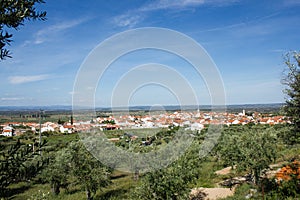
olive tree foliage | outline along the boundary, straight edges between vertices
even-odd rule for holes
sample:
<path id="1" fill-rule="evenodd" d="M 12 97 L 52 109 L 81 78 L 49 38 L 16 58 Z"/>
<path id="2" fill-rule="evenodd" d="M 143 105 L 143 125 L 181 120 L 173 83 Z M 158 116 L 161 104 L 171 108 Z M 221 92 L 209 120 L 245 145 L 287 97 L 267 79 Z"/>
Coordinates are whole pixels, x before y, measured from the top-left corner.
<path id="1" fill-rule="evenodd" d="M 142 178 L 140 183 L 131 194 L 131 199 L 140 199 L 171 200 L 189 199 L 190 188 L 189 184 L 193 183 L 200 178 L 199 176 L 201 168 L 201 161 L 199 157 L 200 144 L 199 141 L 194 141 L 190 147 L 185 154 L 176 161 L 166 168 L 161 168 L 161 169 L 146 173 Z"/>
<path id="2" fill-rule="evenodd" d="M 276 131 L 272 128 L 264 130 L 254 129 L 249 129 L 242 132 L 236 132 L 223 135 L 219 143 L 217 148 L 223 160 L 225 165 L 231 166 L 235 166 L 238 171 L 248 171 L 253 176 L 254 183 L 258 184 L 260 180 L 263 170 L 268 168 L 271 163 L 275 161 L 277 155 L 276 148 L 277 138 Z"/>
<path id="3" fill-rule="evenodd" d="M 46 12 L 44 11 L 40 12 L 36 10 L 35 6 L 45 2 L 42 0 L 1 0 L 0 3 L 0 61 L 8 57 L 11 57 L 10 51 L 5 47 L 12 42 L 12 34 L 7 32 L 7 29 L 13 29 L 18 30 L 20 26 L 24 25 L 24 22 L 30 20 L 46 20 Z"/>
<path id="4" fill-rule="evenodd" d="M 49 155 L 50 159 L 50 162 L 46 169 L 42 172 L 41 176 L 44 180 L 50 184 L 53 194 L 58 195 L 60 192 L 60 188 L 63 187 L 67 187 L 69 183 L 69 179 L 71 174 L 70 164 L 71 158 L 71 153 L 67 151 L 66 147 L 65 149 L 58 151 L 51 155 Z"/>
<path id="5" fill-rule="evenodd" d="M 34 151 L 32 146 L 23 143 L 18 140 L 18 141 L 12 144 L 6 145 L 0 144 L 0 197 L 6 197 L 7 193 L 7 189 L 11 184 L 16 183 L 23 181 L 27 181 L 35 177 L 48 163 L 48 159 L 43 157 L 38 153 L 41 148 L 45 145 L 45 141 L 41 144 L 43 145 L 39 147 L 38 143 L 36 141 L 33 145 L 36 147 Z"/>
<path id="6" fill-rule="evenodd" d="M 80 142 L 73 142 L 69 145 L 68 150 L 71 154 L 71 161 L 70 166 L 72 171 L 72 175 L 76 178 L 77 182 L 86 192 L 86 196 L 88 200 L 93 199 L 93 195 L 95 195 L 96 191 L 102 187 L 107 186 L 110 182 L 109 175 L 110 173 L 107 167 L 103 165 L 91 154 L 87 150 L 84 145 Z"/>
<path id="7" fill-rule="evenodd" d="M 290 136 L 294 140 L 291 140 L 292 144 L 295 143 L 299 143 L 300 141 L 300 52 L 299 52 L 293 51 L 295 52 L 289 52 L 285 55 L 284 59 L 286 67 L 286 72 L 282 80 L 282 82 L 286 87 L 284 91 L 287 96 L 286 97 L 286 105 L 284 108 L 285 111 L 288 116 L 292 117 L 292 121 L 294 125 L 294 130 L 292 134 Z"/>
<path id="8" fill-rule="evenodd" d="M 180 174 L 185 172 L 179 167 L 170 167 L 166 169 L 161 169 L 151 173 L 146 174 L 143 178 L 140 185 L 136 189 L 135 193 L 133 195 L 135 199 L 145 199 L 165 200 L 172 199 L 176 200 L 181 199 L 187 199 L 189 190 L 187 184 L 184 180 Z"/>
<path id="9" fill-rule="evenodd" d="M 110 182 L 110 172 L 108 168 L 103 165 L 95 158 L 90 154 L 82 143 L 78 141 L 79 142 L 71 142 L 68 147 L 59 151 L 55 154 L 54 158 L 48 168 L 44 171 L 43 176 L 50 184 L 52 188 L 52 192 L 57 195 L 60 193 L 60 187 L 67 187 L 69 184 L 80 185 L 84 191 L 85 189 L 87 199 L 91 200 L 96 193 L 97 190 L 108 185 Z"/>

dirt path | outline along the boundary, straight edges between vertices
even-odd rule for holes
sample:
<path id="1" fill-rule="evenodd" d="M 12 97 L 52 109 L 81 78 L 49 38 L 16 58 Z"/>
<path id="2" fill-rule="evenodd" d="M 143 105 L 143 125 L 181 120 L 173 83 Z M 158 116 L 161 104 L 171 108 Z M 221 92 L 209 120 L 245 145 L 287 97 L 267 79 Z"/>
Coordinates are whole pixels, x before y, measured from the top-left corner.
<path id="1" fill-rule="evenodd" d="M 220 175 L 226 175 L 230 173 L 232 168 L 233 167 L 227 167 L 220 170 L 216 171 L 215 170 L 215 174 Z M 281 162 L 279 163 L 278 163 L 270 165 L 269 166 L 271 170 L 269 171 L 276 169 L 274 170 L 278 170 L 284 163 L 285 162 Z"/>
<path id="2" fill-rule="evenodd" d="M 231 188 L 223 188 L 219 187 L 213 188 L 204 188 L 200 187 L 202 188 L 196 188 L 191 191 L 191 195 L 194 195 L 199 193 L 205 193 L 206 195 L 207 196 L 203 199 L 206 200 L 216 200 L 220 198 L 224 198 L 229 196 L 233 196 L 235 188 L 229 189 Z M 215 172 L 218 175 L 225 175 L 230 173 L 231 169 L 231 167 L 226 167 L 226 168 L 219 170 Z"/>
<path id="3" fill-rule="evenodd" d="M 215 187 L 217 188 L 198 188 L 194 189 L 191 191 L 191 195 L 194 195 L 199 193 L 199 192 L 204 193 L 206 194 L 206 198 L 205 196 L 204 200 L 216 200 L 220 198 L 225 198 L 229 196 L 233 196 L 234 195 L 235 187 L 231 188 L 233 189 L 227 188 Z M 215 172 L 218 175 L 225 175 L 230 173 L 232 168 L 231 167 L 228 167 L 224 168 Z M 279 166 L 283 165 L 281 164 L 283 163 L 277 163 L 279 164 L 270 165 L 270 168 L 273 169 L 275 169 L 274 168 L 278 170 Z M 243 179 L 245 178 L 244 177 L 235 177 L 237 180 L 242 181 L 247 181 Z M 276 170 L 271 170 L 269 171 L 270 175 L 274 175 L 276 172 Z M 243 180 L 241 180 L 242 178 Z"/>
<path id="4" fill-rule="evenodd" d="M 198 192 L 202 192 L 208 195 L 203 199 L 206 200 L 216 200 L 220 198 L 224 198 L 229 196 L 233 196 L 234 192 L 234 189 L 224 188 L 197 188 L 192 190 L 191 194 L 197 194 Z"/>
<path id="5" fill-rule="evenodd" d="M 232 168 L 231 167 L 227 167 L 220 170 L 216 171 L 215 170 L 215 174 L 220 175 L 224 175 L 229 174 Z"/>

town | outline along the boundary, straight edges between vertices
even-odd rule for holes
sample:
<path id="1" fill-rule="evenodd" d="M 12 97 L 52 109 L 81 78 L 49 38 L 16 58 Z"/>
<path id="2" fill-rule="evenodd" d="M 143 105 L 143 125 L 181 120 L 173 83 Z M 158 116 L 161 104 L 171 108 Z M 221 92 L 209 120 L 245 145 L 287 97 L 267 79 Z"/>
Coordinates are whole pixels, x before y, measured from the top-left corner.
<path id="1" fill-rule="evenodd" d="M 248 113 L 244 110 L 239 113 L 231 113 L 227 112 L 223 113 L 211 112 L 203 112 L 198 110 L 196 111 L 180 111 L 159 113 L 140 115 L 131 115 L 103 116 L 99 116 L 87 121 L 74 120 L 72 115 L 67 122 L 61 123 L 60 120 L 57 122 L 46 121 L 41 123 L 35 122 L 6 122 L 0 125 L 0 131 L 2 136 L 10 136 L 21 135 L 26 132 L 30 132 L 35 133 L 40 131 L 41 133 L 48 132 L 57 132 L 66 134 L 71 133 L 78 133 L 86 131 L 92 128 L 98 128 L 101 130 L 131 129 L 152 128 L 166 128 L 170 126 L 176 126 L 195 131 L 199 131 L 210 124 L 223 124 L 228 126 L 232 125 L 259 124 L 266 124 L 270 125 L 291 123 L 290 119 L 286 116 L 270 114 L 264 114 L 257 112 Z"/>

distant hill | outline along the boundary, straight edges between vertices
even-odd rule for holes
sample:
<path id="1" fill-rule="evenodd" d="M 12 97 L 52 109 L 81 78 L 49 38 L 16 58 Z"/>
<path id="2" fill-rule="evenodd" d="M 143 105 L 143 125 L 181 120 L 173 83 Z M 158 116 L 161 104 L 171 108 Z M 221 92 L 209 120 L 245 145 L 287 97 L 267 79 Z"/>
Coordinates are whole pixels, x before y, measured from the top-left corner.
<path id="1" fill-rule="evenodd" d="M 37 111 L 41 110 L 54 111 L 59 111 L 64 110 L 68 111 L 72 110 L 72 106 L 54 105 L 52 106 L 0 106 L 0 111 Z"/>
<path id="2" fill-rule="evenodd" d="M 261 112 L 277 112 L 286 104 L 282 103 L 273 103 L 271 104 L 247 104 L 231 105 L 227 105 L 225 109 L 229 112 L 242 112 L 242 110 L 251 111 L 256 112 L 254 111 Z M 199 109 L 201 111 L 208 111 L 212 110 L 212 109 L 211 105 L 198 105 L 200 106 L 194 105 L 185 105 L 183 106 L 173 105 L 166 106 L 154 108 L 150 106 L 133 106 L 129 107 L 130 112 L 131 111 L 147 111 L 151 110 L 153 111 L 158 110 L 156 111 L 163 110 L 169 111 L 184 110 L 195 110 Z M 97 111 L 112 111 L 112 109 L 110 108 L 96 108 Z M 122 107 L 118 107 L 113 109 L 115 111 L 119 111 L 126 110 L 129 108 Z M 216 109 L 219 106 L 215 106 Z"/>
<path id="3" fill-rule="evenodd" d="M 230 112 L 241 112 L 243 109 L 247 111 L 270 112 L 276 112 L 280 110 L 285 104 L 281 103 L 273 103 L 271 104 L 248 104 L 232 105 L 228 105 L 226 106 L 226 110 Z M 199 105 L 201 106 L 191 105 L 180 106 L 178 105 L 166 105 L 168 106 L 158 107 L 154 108 L 150 106 L 133 106 L 129 107 L 130 112 L 131 111 L 135 111 L 164 110 L 168 111 L 185 110 L 195 110 L 199 109 L 200 111 L 204 111 L 211 110 L 211 106 L 209 105 Z M 41 110 L 50 111 L 70 111 L 72 110 L 72 106 L 68 105 L 55 105 L 51 106 L 0 106 L 0 111 L 37 111 Z M 98 107 L 97 106 L 96 111 L 121 111 L 128 110 L 128 108 L 126 107 L 117 107 L 113 109 L 106 107 Z"/>

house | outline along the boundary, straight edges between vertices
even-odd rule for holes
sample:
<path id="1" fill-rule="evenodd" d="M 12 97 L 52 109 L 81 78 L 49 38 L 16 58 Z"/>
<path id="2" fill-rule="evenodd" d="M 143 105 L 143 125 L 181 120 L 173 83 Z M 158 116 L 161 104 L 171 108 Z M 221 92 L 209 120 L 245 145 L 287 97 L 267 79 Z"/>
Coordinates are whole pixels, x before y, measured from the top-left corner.
<path id="1" fill-rule="evenodd" d="M 9 126 L 5 126 L 4 128 L 3 126 L 3 130 L 1 135 L 10 137 L 16 135 L 14 133 L 15 131 L 13 127 Z"/>
<path id="2" fill-rule="evenodd" d="M 237 119 L 236 119 L 231 123 L 234 125 L 241 124 L 241 122 Z"/>
<path id="3" fill-rule="evenodd" d="M 267 124 L 267 123 L 269 119 L 267 118 L 262 118 L 257 121 L 261 124 Z"/>
<path id="4" fill-rule="evenodd" d="M 59 129 L 61 133 L 73 133 L 74 131 L 74 126 L 72 125 L 62 125 L 64 126 L 60 126 Z"/>
<path id="5" fill-rule="evenodd" d="M 143 127 L 150 128 L 154 127 L 154 123 L 150 120 L 148 120 L 144 122 Z"/>
<path id="6" fill-rule="evenodd" d="M 53 127 L 48 125 L 49 126 L 45 126 L 41 128 L 41 133 L 46 132 L 54 132 L 55 130 Z"/>
<path id="7" fill-rule="evenodd" d="M 198 131 L 203 129 L 204 127 L 204 125 L 199 123 L 196 123 L 196 122 L 192 124 L 190 128 L 192 131 L 198 130 L 196 131 Z"/>

